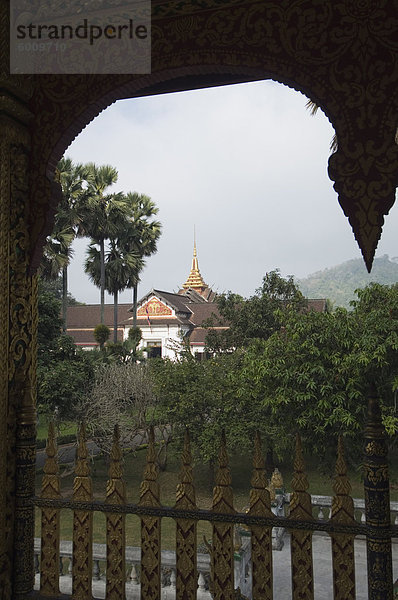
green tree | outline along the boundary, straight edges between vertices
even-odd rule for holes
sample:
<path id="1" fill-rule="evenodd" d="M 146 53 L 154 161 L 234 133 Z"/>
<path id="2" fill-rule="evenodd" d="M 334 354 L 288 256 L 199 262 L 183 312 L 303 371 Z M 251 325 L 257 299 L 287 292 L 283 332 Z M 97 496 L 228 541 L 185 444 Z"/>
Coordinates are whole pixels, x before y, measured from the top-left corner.
<path id="1" fill-rule="evenodd" d="M 55 341 L 60 337 L 63 321 L 60 315 L 61 307 L 61 302 L 53 294 L 46 291 L 39 291 L 38 304 L 38 312 L 39 316 L 38 325 L 38 339 L 39 357 L 44 354 L 48 354 L 54 347 Z"/>
<path id="2" fill-rule="evenodd" d="M 100 301 L 101 305 L 100 314 L 100 323 L 104 323 L 105 266 L 105 241 L 117 235 L 125 226 L 127 213 L 127 206 L 124 197 L 122 193 L 112 194 L 105 194 L 106 189 L 117 182 L 118 175 L 116 169 L 108 165 L 98 166 L 93 163 L 86 164 L 87 173 L 88 191 L 81 234 L 85 234 L 92 238 L 91 245 L 95 244 L 99 246 L 100 258 Z"/>
<path id="3" fill-rule="evenodd" d="M 133 288 L 133 327 L 137 327 L 137 306 L 138 294 L 137 292 L 140 272 L 145 264 L 143 259 L 150 256 L 156 252 L 157 248 L 157 241 L 161 234 L 161 225 L 159 221 L 152 219 L 158 213 L 158 209 L 153 201 L 148 196 L 134 192 L 128 192 L 125 197 L 129 212 L 128 217 L 129 225 L 124 231 L 124 235 L 119 237 L 119 245 L 126 252 L 131 252 L 137 254 L 141 259 L 141 266 L 136 272 L 132 273 L 126 288 Z"/>
<path id="4" fill-rule="evenodd" d="M 45 414 L 53 416 L 56 409 L 60 419 L 68 419 L 76 416 L 76 410 L 83 395 L 91 385 L 99 356 L 97 352 L 86 352 L 76 347 L 71 336 L 61 335 L 62 325 L 62 318 L 60 317 L 61 303 L 51 292 L 39 290 L 38 307 L 39 312 L 38 335 L 38 365 L 37 370 L 38 392 L 38 404 L 39 414 Z"/>
<path id="5" fill-rule="evenodd" d="M 117 344 L 118 308 L 118 296 L 119 292 L 123 291 L 137 275 L 141 267 L 143 262 L 140 256 L 134 251 L 130 251 L 126 245 L 120 245 L 120 238 L 109 240 L 108 249 L 105 253 L 105 290 L 112 295 L 114 300 L 114 334 L 113 341 Z M 87 258 L 85 264 L 85 270 L 89 275 L 91 280 L 98 286 L 100 285 L 101 271 L 101 256 L 100 251 L 91 243 L 87 252 Z"/>
<path id="6" fill-rule="evenodd" d="M 352 310 L 338 309 L 333 313 L 298 310 L 294 301 L 289 308 L 284 301 L 272 315 L 274 330 L 268 337 L 257 335 L 245 340 L 245 346 L 230 353 L 222 353 L 207 361 L 198 362 L 186 352 L 175 362 L 164 360 L 149 361 L 160 408 L 168 418 L 177 435 L 189 426 L 201 459 L 211 463 L 214 457 L 215 440 L 223 427 L 229 432 L 228 438 L 239 452 L 249 448 L 255 429 L 259 429 L 270 450 L 275 451 L 281 459 L 291 452 L 295 434 L 299 430 L 311 452 L 328 461 L 334 452 L 337 435 L 342 434 L 348 439 L 347 452 L 354 463 L 361 457 L 362 437 L 369 385 L 375 385 L 382 400 L 383 421 L 392 442 L 398 429 L 398 420 L 395 407 L 398 384 L 398 284 L 389 287 L 373 284 L 357 292 L 358 298 Z"/>
<path id="7" fill-rule="evenodd" d="M 275 448 L 280 451 L 284 449 L 281 443 L 292 438 L 292 433 L 298 429 L 306 436 L 308 444 L 314 453 L 327 456 L 332 441 L 339 433 L 349 438 L 351 451 L 358 457 L 366 409 L 366 398 L 371 384 L 375 385 L 383 404 L 383 420 L 388 432 L 393 435 L 398 429 L 398 420 L 394 408 L 394 388 L 398 371 L 397 359 L 398 341 L 398 285 L 390 287 L 372 284 L 363 290 L 357 290 L 358 297 L 353 310 L 338 309 L 333 313 L 300 313 L 289 311 L 283 315 L 283 329 L 276 332 L 266 340 L 254 340 L 249 346 L 244 356 L 242 370 L 236 375 L 240 381 L 237 386 L 239 397 L 249 398 L 251 403 L 259 408 L 268 424 Z"/>
<path id="8" fill-rule="evenodd" d="M 38 401 L 39 413 L 53 417 L 55 413 L 60 421 L 78 419 L 80 415 L 80 405 L 84 396 L 90 388 L 94 381 L 94 375 L 100 359 L 99 353 L 94 351 L 88 352 L 76 347 L 73 340 L 70 336 L 62 335 L 55 339 L 50 355 L 42 353 L 38 363 L 37 375 L 38 385 Z"/>
<path id="9" fill-rule="evenodd" d="M 231 449 L 240 450 L 251 447 L 253 436 L 258 424 L 258 415 L 253 419 L 252 411 L 248 411 L 246 402 L 238 399 L 236 383 L 233 373 L 240 368 L 242 357 L 242 352 L 226 354 L 204 361 L 197 361 L 191 356 L 185 353 L 182 359 L 176 361 L 153 359 L 148 363 L 155 392 L 159 400 L 159 408 L 163 421 L 167 421 L 173 428 L 173 437 L 182 442 L 184 430 L 188 427 L 198 458 L 212 466 L 216 458 L 220 436 L 223 429 L 228 431 L 228 441 Z"/>
<path id="10" fill-rule="evenodd" d="M 55 279 L 48 280 L 50 279 L 39 278 L 39 295 L 43 293 L 48 293 L 54 297 L 58 300 L 62 302 L 63 296 L 63 281 L 61 276 L 59 276 Z M 69 291 L 67 294 L 67 305 L 70 306 L 84 305 L 84 303 L 80 302 L 73 297 Z"/>
<path id="11" fill-rule="evenodd" d="M 71 245 L 81 226 L 82 214 L 82 207 L 86 199 L 87 191 L 84 185 L 86 171 L 82 164 L 74 164 L 70 158 L 63 158 L 59 161 L 57 169 L 62 189 L 62 199 L 57 208 L 53 230 L 45 245 L 41 265 L 41 275 L 46 279 L 55 281 L 62 272 L 62 282 L 63 286 L 62 301 L 63 331 L 66 332 L 67 324 L 68 284 L 67 280 L 68 266 L 73 255 Z"/>
<path id="12" fill-rule="evenodd" d="M 285 278 L 281 277 L 277 269 L 266 274 L 263 279 L 262 286 L 258 288 L 253 296 L 247 299 L 231 292 L 218 296 L 216 300 L 222 323 L 228 328 L 221 330 L 211 329 L 216 323 L 214 318 L 208 321 L 209 330 L 206 340 L 207 349 L 211 352 L 232 352 L 238 348 L 245 347 L 254 339 L 267 339 L 274 332 L 280 329 L 281 323 L 280 311 L 285 312 L 291 309 L 301 311 L 306 305 L 306 301 L 294 281 L 292 277 Z"/>
<path id="13" fill-rule="evenodd" d="M 144 362 L 142 350 L 138 351 L 137 347 L 142 337 L 141 329 L 137 327 L 129 329 L 128 338 L 122 342 L 108 343 L 106 347 L 107 359 L 114 359 L 119 362 L 126 363 Z"/>
<path id="14" fill-rule="evenodd" d="M 110 331 L 109 327 L 104 324 L 98 324 L 94 330 L 94 337 L 96 341 L 100 346 L 101 351 L 103 349 L 105 344 L 109 338 L 110 336 Z"/>

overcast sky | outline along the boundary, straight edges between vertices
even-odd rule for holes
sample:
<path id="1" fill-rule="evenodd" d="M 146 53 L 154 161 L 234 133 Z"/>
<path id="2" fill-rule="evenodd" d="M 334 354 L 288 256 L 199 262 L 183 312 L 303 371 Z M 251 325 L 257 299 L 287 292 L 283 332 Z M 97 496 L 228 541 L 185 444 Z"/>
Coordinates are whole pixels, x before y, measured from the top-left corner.
<path id="1" fill-rule="evenodd" d="M 278 83 L 264 81 L 202 90 L 120 101 L 105 110 L 75 140 L 66 153 L 76 162 L 92 162 L 113 165 L 120 172 L 114 191 L 135 191 L 149 195 L 159 208 L 158 217 L 163 227 L 157 254 L 149 258 L 141 278 L 139 297 L 153 288 L 169 291 L 178 291 L 190 271 L 195 225 L 199 265 L 204 280 L 215 290 L 220 292 L 231 290 L 249 297 L 260 284 L 263 274 L 278 267 L 283 274 L 302 278 L 313 272 L 361 256 L 350 227 L 337 201 L 337 195 L 327 174 L 327 164 L 333 129 L 321 110 L 313 118 L 305 108 L 306 97 Z M 69 286 L 71 292 L 78 300 L 88 303 L 99 303 L 99 292 L 84 273 L 83 264 L 88 240 L 78 240 L 75 244 L 75 256 L 70 267 Z M 398 255 L 396 236 L 398 221 L 398 209 L 395 205 L 387 218 L 376 255 Z M 125 291 L 119 299 L 123 302 L 130 302 L 132 291 Z"/>

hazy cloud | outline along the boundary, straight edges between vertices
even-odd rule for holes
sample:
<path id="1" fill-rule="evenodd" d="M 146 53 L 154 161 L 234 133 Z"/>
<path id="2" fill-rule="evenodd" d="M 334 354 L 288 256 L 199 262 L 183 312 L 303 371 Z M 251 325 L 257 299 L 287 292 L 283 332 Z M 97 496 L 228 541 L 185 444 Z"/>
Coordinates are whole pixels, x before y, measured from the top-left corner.
<path id="1" fill-rule="evenodd" d="M 110 163 L 117 168 L 120 177 L 114 191 L 137 191 L 151 196 L 159 208 L 159 218 L 163 226 L 158 253 L 149 259 L 142 275 L 141 296 L 152 287 L 176 291 L 188 275 L 192 253 L 194 224 L 196 228 L 199 264 L 204 280 L 219 291 L 232 290 L 248 296 L 258 287 L 265 272 L 278 267 L 284 275 L 303 277 L 315 271 L 361 255 L 326 171 L 333 128 L 321 111 L 313 118 L 305 108 L 306 97 L 272 81 L 262 82 L 121 101 L 104 111 L 82 132 L 66 153 L 76 162 Z M 75 257 L 70 269 L 70 290 L 80 301 L 99 302 L 99 293 L 83 273 L 82 264 L 87 241 L 78 240 Z M 387 219 L 378 254 L 398 255 L 396 239 L 397 211 L 395 206 Z M 120 301 L 130 301 L 131 292 L 124 292 Z"/>

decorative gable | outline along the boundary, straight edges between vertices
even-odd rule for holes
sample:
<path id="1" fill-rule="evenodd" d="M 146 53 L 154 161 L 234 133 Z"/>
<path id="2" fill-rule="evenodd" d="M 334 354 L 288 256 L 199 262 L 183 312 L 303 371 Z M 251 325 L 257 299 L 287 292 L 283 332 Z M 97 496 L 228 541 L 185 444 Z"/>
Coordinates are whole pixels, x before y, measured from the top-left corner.
<path id="1" fill-rule="evenodd" d="M 145 303 L 138 309 L 137 314 L 138 317 L 143 317 L 170 316 L 174 315 L 172 309 L 156 297 L 152 297 L 150 300 Z"/>

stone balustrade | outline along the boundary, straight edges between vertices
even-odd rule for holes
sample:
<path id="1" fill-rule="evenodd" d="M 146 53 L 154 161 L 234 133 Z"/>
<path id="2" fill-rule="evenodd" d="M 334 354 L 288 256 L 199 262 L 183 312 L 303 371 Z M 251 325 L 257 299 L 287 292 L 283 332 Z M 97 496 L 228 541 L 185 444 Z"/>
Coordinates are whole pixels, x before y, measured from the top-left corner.
<path id="1" fill-rule="evenodd" d="M 234 559 L 235 589 L 239 587 L 244 595 L 250 585 L 250 538 L 242 538 L 240 547 L 235 550 Z M 140 596 L 140 571 L 141 551 L 139 547 L 128 546 L 126 550 L 126 564 L 128 568 L 128 579 L 126 583 L 126 600 L 138 600 Z M 175 598 L 176 566 L 176 556 L 174 551 L 162 550 L 161 555 L 161 562 L 162 600 Z M 105 577 L 106 545 L 93 543 L 93 591 L 95 596 L 99 598 L 105 598 Z M 72 541 L 60 541 L 60 592 L 66 594 L 71 594 L 72 588 Z M 197 600 L 210 600 L 212 596 L 209 591 L 210 571 L 210 554 L 198 553 L 197 559 L 198 583 Z M 41 538 L 34 538 L 34 554 L 36 578 L 36 590 L 39 584 L 39 564 L 41 549 Z"/>
<path id="2" fill-rule="evenodd" d="M 314 518 L 321 520 L 329 520 L 331 512 L 332 498 L 331 496 L 311 495 L 311 500 Z M 366 522 L 365 513 L 365 502 L 363 499 L 353 498 L 354 505 L 355 517 L 357 521 L 364 523 Z M 390 502 L 391 520 L 392 525 L 398 525 L 398 502 Z M 284 501 L 288 507 L 290 500 L 290 493 L 286 493 L 284 496 Z"/>

